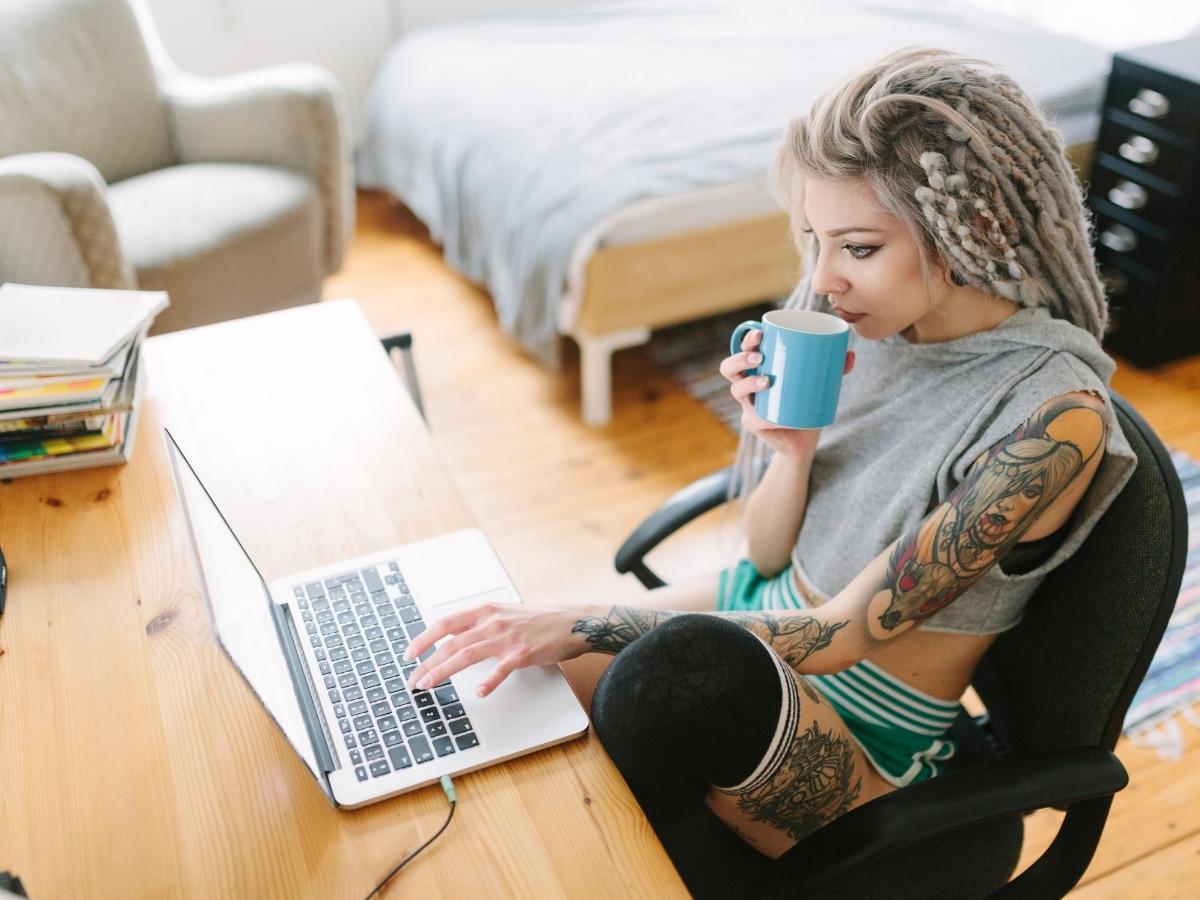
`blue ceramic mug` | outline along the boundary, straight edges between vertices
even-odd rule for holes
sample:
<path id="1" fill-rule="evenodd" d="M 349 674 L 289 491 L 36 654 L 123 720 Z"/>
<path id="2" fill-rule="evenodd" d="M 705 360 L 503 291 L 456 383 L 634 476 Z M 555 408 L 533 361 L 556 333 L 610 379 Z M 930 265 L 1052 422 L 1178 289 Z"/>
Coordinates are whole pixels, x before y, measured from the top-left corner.
<path id="1" fill-rule="evenodd" d="M 849 326 L 844 320 L 829 314 L 808 310 L 783 309 L 767 312 L 761 321 L 746 321 L 737 326 L 731 338 L 731 355 L 741 352 L 741 343 L 749 329 L 758 329 L 764 333 L 759 349 L 764 359 L 759 368 L 746 370 L 746 376 L 767 375 L 770 379 L 769 386 L 754 395 L 754 411 L 762 418 L 781 427 L 812 429 L 827 426 L 834 421 L 843 375 L 849 337 Z"/>

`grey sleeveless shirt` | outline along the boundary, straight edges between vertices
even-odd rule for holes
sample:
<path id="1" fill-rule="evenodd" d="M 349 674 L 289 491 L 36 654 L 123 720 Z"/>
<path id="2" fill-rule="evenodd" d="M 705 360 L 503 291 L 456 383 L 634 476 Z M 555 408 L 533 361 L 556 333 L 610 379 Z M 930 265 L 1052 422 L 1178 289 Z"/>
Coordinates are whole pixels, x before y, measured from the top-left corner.
<path id="1" fill-rule="evenodd" d="M 1048 400 L 1071 391 L 1089 391 L 1103 396 L 1109 417 L 1108 444 L 1096 476 L 1066 528 L 1066 535 L 1050 557 L 1025 574 L 1009 574 L 994 565 L 976 585 L 920 626 L 927 631 L 988 634 L 1007 630 L 1020 622 L 1026 603 L 1044 577 L 1078 548 L 1131 475 L 1137 460 L 1116 421 L 1107 389 L 1115 365 L 1090 333 L 1041 309 L 1022 309 L 992 330 L 939 343 L 913 344 L 899 335 L 871 342 L 851 334 L 850 347 L 857 355 L 855 370 L 845 378 L 836 422 L 823 431 L 813 464 L 806 515 L 792 558 L 801 591 L 820 601 L 834 596 L 895 540 L 915 525 L 959 484 L 976 458 L 1036 412 Z"/>

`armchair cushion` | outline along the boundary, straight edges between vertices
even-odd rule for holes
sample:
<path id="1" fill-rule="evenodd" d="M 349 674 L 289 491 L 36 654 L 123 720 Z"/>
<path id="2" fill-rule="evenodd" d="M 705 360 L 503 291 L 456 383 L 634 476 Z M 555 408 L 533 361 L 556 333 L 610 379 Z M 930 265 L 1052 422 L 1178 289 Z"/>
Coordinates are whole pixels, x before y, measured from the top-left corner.
<path id="1" fill-rule="evenodd" d="M 201 78 L 179 74 L 162 85 L 163 97 L 167 105 L 176 157 L 182 163 L 219 161 L 257 163 L 284 166 L 308 176 L 314 185 L 325 217 L 322 239 L 325 271 L 339 270 L 353 220 L 354 197 L 342 95 L 331 74 L 316 66 L 295 64 L 266 68 L 222 78 Z"/>
<path id="2" fill-rule="evenodd" d="M 0 157 L 51 149 L 85 157 L 110 182 L 169 164 L 172 160 L 164 105 L 159 94 L 155 73 L 132 10 L 125 0 L 5 0 L 0 9 Z"/>
<path id="3" fill-rule="evenodd" d="M 170 290 L 172 303 L 155 321 L 155 331 L 167 331 L 312 301 L 318 298 L 323 274 L 313 248 L 319 245 L 322 217 L 314 186 L 305 175 L 286 168 L 254 164 L 202 163 L 166 167 L 113 185 L 108 189 L 109 202 L 121 241 L 135 269 L 140 288 Z M 252 298 L 253 308 L 245 308 L 246 297 Z"/>
<path id="4" fill-rule="evenodd" d="M 100 173 L 86 160 L 63 152 L 24 153 L 0 159 L 0 205 L 7 213 L 0 218 L 0 280 L 69 286 L 126 289 L 134 286 L 133 273 L 122 256 L 118 234 L 106 201 L 106 188 Z"/>

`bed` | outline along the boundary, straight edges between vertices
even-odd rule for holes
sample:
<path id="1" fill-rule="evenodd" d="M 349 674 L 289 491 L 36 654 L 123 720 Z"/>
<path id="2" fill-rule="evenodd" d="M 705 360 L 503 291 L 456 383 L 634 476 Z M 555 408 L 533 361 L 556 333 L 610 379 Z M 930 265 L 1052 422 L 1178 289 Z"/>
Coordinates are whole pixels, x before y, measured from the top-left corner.
<path id="1" fill-rule="evenodd" d="M 900 46 L 939 46 L 999 63 L 1036 99 L 1062 132 L 1076 164 L 1086 173 L 1110 61 L 1108 50 L 961 2 L 745 0 L 733 3 L 644 0 L 486 17 L 415 31 L 399 39 L 380 64 L 367 100 L 357 174 L 360 186 L 387 190 L 423 220 L 453 268 L 490 290 L 501 326 L 529 352 L 548 364 L 557 364 L 560 334 L 579 344 L 583 419 L 601 425 L 611 416 L 612 353 L 648 341 L 653 329 L 785 295 L 801 275 L 784 216 L 770 196 L 765 177 L 784 125 L 840 77 Z"/>

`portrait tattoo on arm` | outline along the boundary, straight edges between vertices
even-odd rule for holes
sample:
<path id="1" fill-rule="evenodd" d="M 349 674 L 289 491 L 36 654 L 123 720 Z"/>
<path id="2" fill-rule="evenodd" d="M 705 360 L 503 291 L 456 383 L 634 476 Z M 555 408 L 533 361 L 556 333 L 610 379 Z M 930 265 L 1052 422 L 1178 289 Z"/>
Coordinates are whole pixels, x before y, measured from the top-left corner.
<path id="1" fill-rule="evenodd" d="M 871 601 L 868 629 L 878 640 L 894 635 L 934 615 L 974 585 L 1011 548 L 1103 448 L 1106 423 L 1098 400 L 1093 405 L 1066 396 L 1048 402 L 1027 422 L 993 446 L 948 498 L 918 525 L 900 538 L 890 556 L 884 585 Z"/>

